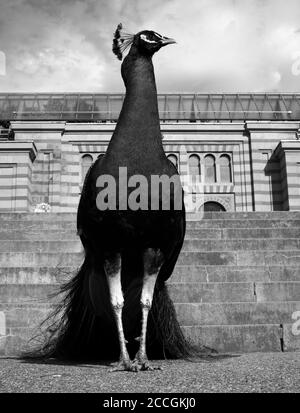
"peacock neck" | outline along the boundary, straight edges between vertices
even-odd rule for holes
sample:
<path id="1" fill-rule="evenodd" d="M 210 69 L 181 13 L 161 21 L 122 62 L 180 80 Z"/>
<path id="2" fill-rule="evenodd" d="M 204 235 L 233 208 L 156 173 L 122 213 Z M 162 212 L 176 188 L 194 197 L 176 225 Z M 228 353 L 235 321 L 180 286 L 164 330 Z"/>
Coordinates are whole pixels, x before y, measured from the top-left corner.
<path id="1" fill-rule="evenodd" d="M 156 87 L 153 64 L 150 56 L 143 56 L 131 51 L 122 64 L 122 75 L 126 88 L 126 93 L 124 101 L 117 125 L 110 144 L 114 150 L 118 150 L 123 151 L 124 156 L 129 153 L 131 158 L 140 151 L 145 152 L 161 152 L 162 148 L 160 127 Z"/>

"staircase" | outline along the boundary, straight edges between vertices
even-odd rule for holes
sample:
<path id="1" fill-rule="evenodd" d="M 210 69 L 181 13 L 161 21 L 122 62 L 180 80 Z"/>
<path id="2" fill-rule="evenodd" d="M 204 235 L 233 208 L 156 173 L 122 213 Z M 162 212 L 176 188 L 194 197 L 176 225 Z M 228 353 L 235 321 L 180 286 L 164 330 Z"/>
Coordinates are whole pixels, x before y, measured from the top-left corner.
<path id="1" fill-rule="evenodd" d="M 300 349 L 300 327 L 295 324 L 300 318 L 300 212 L 257 213 L 205 213 L 203 219 L 196 221 L 188 221 L 186 239 L 174 273 L 169 282 L 169 289 L 177 310 L 179 320 L 186 334 L 193 342 L 205 344 L 222 352 L 293 351 Z M 75 228 L 76 214 L 34 214 L 2 213 L 0 217 L 0 354 L 17 354 L 32 335 L 37 324 L 44 319 L 50 308 L 52 302 L 46 297 L 81 264 L 83 255 Z"/>

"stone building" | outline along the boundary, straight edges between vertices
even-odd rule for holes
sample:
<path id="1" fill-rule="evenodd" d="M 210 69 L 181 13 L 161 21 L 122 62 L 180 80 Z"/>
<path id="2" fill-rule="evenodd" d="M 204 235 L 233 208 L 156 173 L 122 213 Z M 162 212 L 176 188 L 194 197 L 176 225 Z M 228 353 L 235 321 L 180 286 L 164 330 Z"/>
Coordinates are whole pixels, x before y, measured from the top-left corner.
<path id="1" fill-rule="evenodd" d="M 188 217 L 185 241 L 168 286 L 183 332 L 196 344 L 203 344 L 222 352 L 277 351 L 300 351 L 299 315 L 300 311 L 300 139 L 300 94 L 215 94 L 207 95 L 169 94 L 158 96 L 163 144 L 169 158 L 178 168 L 182 176 L 187 173 L 200 181 L 200 185 L 190 184 L 191 192 L 201 191 L 199 209 L 209 211 L 228 211 L 224 213 L 210 212 L 200 215 L 202 219 Z M 46 318 L 51 307 L 49 296 L 67 276 L 75 274 L 83 259 L 82 245 L 76 233 L 76 211 L 84 177 L 91 163 L 104 153 L 114 130 L 124 95 L 43 94 L 33 95 L 0 94 L 0 355 L 18 354 L 28 343 L 28 339 L 35 336 L 37 326 Z M 51 214 L 31 214 L 41 202 L 51 205 Z"/>
<path id="2" fill-rule="evenodd" d="M 164 148 L 171 161 L 176 164 L 180 172 L 186 159 L 191 175 L 198 175 L 204 195 L 202 208 L 206 210 L 245 211 L 283 211 L 300 209 L 300 94 L 165 94 L 158 97 Z M 124 96 L 120 94 L 22 94 L 0 94 L 0 119 L 1 123 L 0 148 L 0 211 L 26 212 L 34 210 L 36 205 L 44 202 L 51 205 L 52 212 L 72 212 L 76 210 L 85 174 L 91 163 L 105 152 L 115 126 Z"/>

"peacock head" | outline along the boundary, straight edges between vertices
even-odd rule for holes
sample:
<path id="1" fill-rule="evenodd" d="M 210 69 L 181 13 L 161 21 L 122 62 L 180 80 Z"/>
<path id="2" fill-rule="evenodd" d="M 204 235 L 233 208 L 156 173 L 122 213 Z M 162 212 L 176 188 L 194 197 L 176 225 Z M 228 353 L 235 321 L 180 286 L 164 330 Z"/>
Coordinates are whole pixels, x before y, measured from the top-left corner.
<path id="1" fill-rule="evenodd" d="M 176 43 L 176 41 L 175 40 L 171 38 L 165 37 L 153 31 L 146 30 L 139 32 L 135 37 L 135 41 L 136 45 L 141 54 L 152 55 L 156 52 L 162 47 L 167 46 L 165 45 Z"/>
<path id="2" fill-rule="evenodd" d="M 152 56 L 156 52 L 166 45 L 176 43 L 174 39 L 163 36 L 154 31 L 146 30 L 141 31 L 136 34 L 131 34 L 125 31 L 121 23 L 120 22 L 114 35 L 113 45 L 112 49 L 120 61 L 122 60 L 124 52 L 133 45 L 141 55 Z"/>

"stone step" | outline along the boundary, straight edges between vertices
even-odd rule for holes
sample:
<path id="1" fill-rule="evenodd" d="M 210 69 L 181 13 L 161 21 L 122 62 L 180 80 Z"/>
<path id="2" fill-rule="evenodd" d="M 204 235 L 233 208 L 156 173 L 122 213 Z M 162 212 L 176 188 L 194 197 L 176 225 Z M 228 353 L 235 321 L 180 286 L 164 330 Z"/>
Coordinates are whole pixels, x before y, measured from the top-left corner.
<path id="1" fill-rule="evenodd" d="M 65 253 L 80 253 L 83 249 L 82 245 L 79 239 L 78 240 L 48 241 L 22 241 L 16 240 L 4 241 L 0 240 L 0 253 L 11 252 L 24 252 L 29 253 L 34 252 L 38 253 L 59 252 L 63 251 Z"/>
<path id="2" fill-rule="evenodd" d="M 242 325 L 198 326 L 186 327 L 188 326 L 182 326 L 185 336 L 193 343 L 197 345 L 202 344 L 221 352 L 226 353 L 236 353 L 255 352 L 300 351 L 300 336 L 294 335 L 294 325 L 290 323 L 283 324 L 264 324 Z"/>
<path id="3" fill-rule="evenodd" d="M 280 239 L 293 238 L 300 239 L 300 228 L 242 228 L 206 229 L 200 228 L 198 229 L 187 229 L 186 232 L 185 239 L 215 239 L 219 240 L 234 239 L 264 239 L 271 238 Z M 1 238 L 1 232 L 0 234 L 0 240 Z"/>
<path id="4" fill-rule="evenodd" d="M 293 314 L 294 318 L 292 322 L 292 324 L 283 324 L 283 350 L 286 351 L 300 351 L 300 341 L 299 326 L 300 312 L 297 312 Z"/>
<path id="5" fill-rule="evenodd" d="M 1 304 L 13 304 L 17 305 L 22 304 L 44 304 L 53 303 L 56 301 L 51 295 L 59 291 L 59 284 L 13 284 L 11 285 L 0 285 L 0 300 Z"/>
<path id="6" fill-rule="evenodd" d="M 285 324 L 281 325 L 275 324 L 263 324 L 257 325 L 252 325 L 192 326 L 194 327 L 182 326 L 184 334 L 190 341 L 196 345 L 205 345 L 216 350 L 221 353 L 269 352 L 286 351 L 299 351 L 300 347 L 300 340 L 292 332 L 293 324 Z M 22 351 L 29 348 L 31 343 L 29 340 L 36 335 L 37 330 L 33 328 L 23 327 L 13 327 L 8 329 L 7 336 L 3 338 L 3 351 L 0 355 L 7 356 L 18 355 Z"/>
<path id="7" fill-rule="evenodd" d="M 0 289 L 3 284 L 11 285 L 12 284 L 51 284 L 60 283 L 66 281 L 74 276 L 78 268 L 74 266 L 64 267 L 49 267 L 45 266 L 25 267 L 8 267 L 2 266 L 0 269 Z"/>
<path id="8" fill-rule="evenodd" d="M 24 213 L 12 212 L 0 212 L 0 222 L 5 221 L 21 222 L 26 221 L 31 221 L 44 222 L 44 221 L 51 222 L 55 222 L 66 221 L 72 222 L 76 224 L 77 214 L 75 213 L 61 212 L 63 213 L 32 213 L 28 212 Z"/>
<path id="9" fill-rule="evenodd" d="M 252 219 L 266 220 L 271 219 L 282 220 L 291 219 L 300 220 L 300 211 L 284 211 L 260 212 L 256 211 L 252 212 L 239 212 L 236 211 L 232 212 L 201 212 L 196 214 L 186 213 L 187 220 L 195 220 L 195 218 L 199 220 L 205 219 L 208 220 L 233 219 L 254 220 Z"/>
<path id="10" fill-rule="evenodd" d="M 60 267 L 78 266 L 82 264 L 83 260 L 83 253 L 68 253 L 62 252 L 60 253 L 56 252 L 52 253 L 48 252 L 47 253 L 33 252 L 11 252 L 6 253 L 2 252 L 0 255 L 0 267 L 55 267 L 53 268 Z"/>
<path id="11" fill-rule="evenodd" d="M 251 325 L 232 325 L 198 326 L 183 326 L 183 331 L 185 335 L 191 342 L 197 346 L 201 344 L 214 349 L 221 353 L 234 353 L 257 352 L 273 352 L 282 351 L 282 342 L 283 330 L 279 324 L 255 324 Z M 286 346 L 285 351 L 289 350 Z"/>
<path id="12" fill-rule="evenodd" d="M 254 282 L 300 281 L 300 266 L 281 265 L 275 266 L 276 265 L 263 266 L 258 264 L 257 266 L 239 266 L 199 265 L 176 265 L 170 280 L 174 282 Z"/>
<path id="13" fill-rule="evenodd" d="M 216 228 L 208 229 L 198 228 L 200 229 L 187 229 L 185 237 L 185 240 L 209 240 L 230 240 L 253 239 L 300 239 L 300 228 L 246 228 L 228 229 L 224 228 L 214 229 Z M 4 230 L 0 227 L 0 240 L 5 241 L 9 240 L 44 241 L 52 241 L 67 240 L 74 241 L 79 240 L 76 229 L 71 230 L 59 228 L 55 230 L 51 229 L 46 229 L 42 231 L 37 229 L 33 230 L 29 229 L 20 231 L 15 229 L 10 229 Z"/>
<path id="14" fill-rule="evenodd" d="M 198 252 L 196 251 L 207 252 L 236 251 L 275 250 L 296 250 L 300 248 L 300 239 L 293 238 L 291 239 L 272 239 L 268 238 L 266 239 L 227 240 L 196 240 L 186 239 L 183 245 L 182 252 Z M 51 240 L 46 241 L 6 240 L 0 240 L 0 252 L 46 252 L 59 252 L 64 251 L 65 253 L 70 252 L 81 252 L 83 248 L 79 239 L 75 240 Z"/>
<path id="15" fill-rule="evenodd" d="M 57 220 L 49 221 L 40 221 L 32 220 L 34 221 L 27 220 L 21 221 L 6 220 L 8 221 L 0 221 L 0 227 L 2 232 L 11 231 L 15 231 L 24 232 L 22 231 L 31 232 L 40 232 L 42 238 L 47 231 L 70 231 L 72 232 L 76 230 L 76 221 L 55 221 Z"/>
<path id="16" fill-rule="evenodd" d="M 280 302 L 297 301 L 300 297 L 300 281 L 297 282 L 251 283 L 170 283 L 169 286 L 170 295 L 174 303 L 231 303 L 235 302 L 239 303 L 246 302 Z M 7 303 L 13 303 L 17 304 L 26 303 L 53 303 L 52 294 L 59 291 L 59 283 L 47 284 L 18 284 L 0 285 L 0 301 L 2 304 Z"/>
<path id="17" fill-rule="evenodd" d="M 284 302 L 276 301 L 272 302 L 212 303 L 175 303 L 175 307 L 180 324 L 186 326 L 233 325 L 275 324 L 282 324 L 293 323 L 293 315 L 300 310 L 300 301 L 292 301 Z M 0 302 L 0 311 L 5 312 L 7 328 L 16 327 L 35 327 L 45 319 L 53 307 L 48 303 L 35 301 L 28 303 L 4 303 Z"/>
<path id="18" fill-rule="evenodd" d="M 221 303 L 176 303 L 175 306 L 180 324 L 185 326 L 210 325 L 236 325 L 259 324 L 281 324 L 293 322 L 292 316 L 296 311 L 300 311 L 300 301 L 292 302 L 294 301 L 282 302 L 277 301 L 275 302 Z"/>
<path id="19" fill-rule="evenodd" d="M 296 282 L 284 282 L 262 283 L 258 282 L 254 283 L 235 283 L 186 283 L 170 283 L 169 286 L 170 295 L 174 303 L 217 303 L 248 302 L 258 302 L 295 301 L 300 301 L 300 281 Z"/>
<path id="20" fill-rule="evenodd" d="M 181 252 L 176 265 L 196 265 L 218 265 L 231 266 L 235 265 L 240 266 L 262 266 L 281 265 L 296 266 L 300 265 L 300 254 L 298 250 L 279 250 L 275 251 L 261 250 L 251 250 L 247 251 L 234 251 L 212 252 Z M 76 266 L 81 265 L 83 258 L 83 252 L 0 252 L 0 266 L 11 267 L 34 267 L 38 266 L 55 267 Z"/>
<path id="21" fill-rule="evenodd" d="M 221 229 L 226 228 L 231 229 L 250 228 L 300 228 L 300 219 L 291 219 L 288 215 L 286 219 L 237 219 L 205 219 L 194 221 L 187 221 L 187 229 Z M 55 215 L 51 220 L 49 219 L 32 220 L 28 219 L 0 219 L 0 223 L 1 231 L 13 230 L 24 231 L 65 230 L 72 231 L 76 229 L 76 220 L 63 219 L 65 220 L 54 219 Z"/>
<path id="22" fill-rule="evenodd" d="M 252 283 L 257 282 L 291 282 L 300 280 L 300 266 L 255 266 L 251 267 L 235 266 L 219 266 L 213 265 L 209 266 L 199 265 L 176 265 L 173 273 L 169 280 L 172 283 L 196 283 L 200 282 L 205 283 L 231 283 L 248 282 Z M 17 267 L 10 267 L 4 266 L 0 267 L 0 284 L 51 284 L 69 279 L 76 273 L 78 266 L 70 266 L 50 267 L 45 266 Z"/>
<path id="23" fill-rule="evenodd" d="M 16 304 L 12 303 L 0 303 L 0 311 L 4 312 L 6 321 L 6 328 L 21 327 L 25 327 L 34 328 L 38 327 L 40 323 L 44 321 L 53 309 L 49 304 L 36 302 L 28 304 L 29 303 L 20 303 Z"/>
<path id="24" fill-rule="evenodd" d="M 224 325 L 202 326 L 181 326 L 186 337 L 196 346 L 203 345 L 214 349 L 221 353 L 269 352 L 292 351 L 296 351 L 300 349 L 300 339 L 295 336 L 292 332 L 292 324 L 286 324 L 280 325 L 276 324 L 255 324 L 251 325 Z M 23 327 L 11 327 L 7 329 L 7 336 L 3 338 L 3 350 L 1 355 L 6 356 L 15 356 L 26 349 L 28 350 L 33 343 L 29 341 L 32 337 L 36 336 L 37 330 L 33 328 Z"/>
<path id="25" fill-rule="evenodd" d="M 266 266 L 275 265 L 300 265 L 300 252 L 296 250 L 291 251 L 287 250 L 275 251 L 260 251 L 256 250 L 254 251 L 208 252 L 181 252 L 177 262 L 178 265 L 234 265 L 243 266 L 268 265 Z"/>
<path id="26" fill-rule="evenodd" d="M 274 211 L 270 212 L 207 212 L 195 214 L 186 213 L 187 220 L 195 220 L 195 218 L 202 220 L 221 220 L 225 219 L 230 220 L 240 219 L 245 220 L 291 220 L 300 220 L 300 211 Z M 70 221 L 76 223 L 77 213 L 61 212 L 63 213 L 28 213 L 0 212 L 0 221 Z"/>
<path id="27" fill-rule="evenodd" d="M 245 228 L 243 229 L 252 228 L 300 228 L 300 220 L 296 219 L 296 220 L 291 219 L 281 220 L 271 219 L 261 220 L 253 219 L 249 220 L 231 219 L 224 219 L 216 220 L 218 219 L 210 220 L 206 219 L 206 220 L 191 221 L 187 221 L 187 229 L 203 229 L 207 228 L 211 229 L 214 228 L 216 229 L 221 228 L 236 229 Z"/>
<path id="28" fill-rule="evenodd" d="M 192 240 L 188 239 L 184 242 L 182 250 L 184 252 L 194 252 L 198 251 L 209 252 L 232 251 L 267 250 L 296 250 L 300 248 L 300 239 L 295 238 L 289 239 L 272 239 L 268 238 L 266 239 L 257 239 L 235 240 Z M 0 249 L 1 247 L 1 241 L 0 243 Z"/>
<path id="29" fill-rule="evenodd" d="M 59 229 L 55 230 L 49 230 L 45 229 L 42 233 L 41 230 L 27 230 L 23 231 L 15 230 L 4 230 L 4 231 L 0 229 L 0 241 L 62 241 L 60 240 L 78 241 L 79 239 L 76 229 L 70 230 L 63 230 Z"/>

